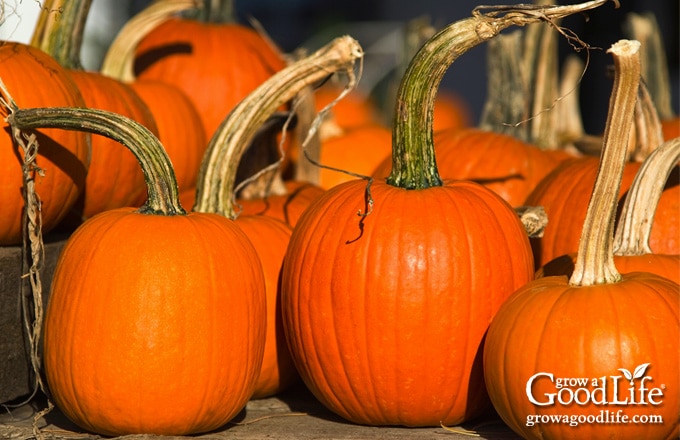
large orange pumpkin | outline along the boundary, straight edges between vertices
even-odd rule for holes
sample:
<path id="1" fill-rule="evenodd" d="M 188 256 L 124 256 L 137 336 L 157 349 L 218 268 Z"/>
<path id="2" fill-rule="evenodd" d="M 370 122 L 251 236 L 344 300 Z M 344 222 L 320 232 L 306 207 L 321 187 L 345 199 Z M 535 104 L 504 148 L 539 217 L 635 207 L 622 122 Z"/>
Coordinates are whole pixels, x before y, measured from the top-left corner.
<path id="1" fill-rule="evenodd" d="M 680 285 L 658 275 L 642 272 L 620 275 L 612 261 L 612 242 L 618 190 L 623 170 L 639 75 L 638 41 L 619 41 L 609 50 L 614 54 L 616 71 L 615 82 L 616 98 L 611 101 L 602 159 L 583 229 L 575 270 L 571 277 L 554 276 L 537 279 L 520 288 L 501 307 L 491 324 L 485 341 L 484 358 L 485 380 L 494 406 L 504 421 L 525 439 L 601 438 L 618 439 L 676 439 L 680 431 L 680 396 L 672 391 L 680 388 L 680 372 L 678 356 L 680 340 Z"/>
<path id="2" fill-rule="evenodd" d="M 137 47 L 135 69 L 138 78 L 160 80 L 178 87 L 192 100 L 201 117 L 206 135 L 210 137 L 228 114 L 242 99 L 273 74 L 287 65 L 282 55 L 268 40 L 251 28 L 232 22 L 221 20 L 224 14 L 230 14 L 227 6 L 233 2 L 221 0 L 218 10 L 210 10 L 206 1 L 205 12 L 214 14 L 204 20 L 174 17 L 164 22 L 147 34 Z"/>
<path id="3" fill-rule="evenodd" d="M 90 159 L 90 136 L 84 133 L 68 132 L 52 129 L 36 130 L 39 147 L 35 165 L 43 171 L 35 177 L 36 191 L 41 200 L 41 225 L 43 233 L 47 233 L 54 228 L 73 206 L 83 190 Z M 64 69 L 53 59 L 41 51 L 21 43 L 1 42 L 0 47 L 0 76 L 7 89 L 18 105 L 29 107 L 61 106 L 84 107 L 82 95 Z M 0 246 L 16 245 L 22 243 L 22 217 L 24 207 L 21 153 L 16 149 L 9 126 L 4 122 L 0 160 L 3 164 L 0 180 L 0 204 L 3 208 L 3 215 L 0 224 Z M 8 109 L 2 109 L 3 114 L 7 115 Z"/>
<path id="4" fill-rule="evenodd" d="M 98 110 L 57 108 L 17 113 L 11 123 L 24 128 L 48 126 L 89 131 L 109 136 L 128 146 L 139 159 L 147 178 L 149 199 L 140 209 L 122 208 L 106 211 L 84 222 L 68 241 L 57 262 L 44 324 L 44 365 L 51 399 L 69 419 L 84 429 L 104 435 L 141 434 L 180 435 L 215 430 L 237 414 L 251 396 L 262 360 L 265 340 L 266 310 L 262 267 L 252 243 L 232 221 L 216 214 L 185 213 L 178 201 L 178 191 L 171 164 L 160 143 L 147 129 L 115 114 Z"/>

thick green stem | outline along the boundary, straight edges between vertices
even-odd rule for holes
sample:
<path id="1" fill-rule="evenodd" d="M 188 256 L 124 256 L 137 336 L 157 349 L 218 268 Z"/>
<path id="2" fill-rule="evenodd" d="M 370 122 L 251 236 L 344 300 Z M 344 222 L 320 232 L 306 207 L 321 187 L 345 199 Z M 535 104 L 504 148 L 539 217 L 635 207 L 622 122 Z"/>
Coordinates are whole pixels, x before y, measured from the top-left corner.
<path id="1" fill-rule="evenodd" d="M 615 219 L 618 202 L 618 195 L 627 158 L 629 135 L 633 126 L 633 114 L 636 103 L 640 78 L 640 42 L 633 40 L 620 40 L 607 51 L 613 55 L 615 71 L 613 90 L 611 96 L 599 167 L 583 227 L 573 274 L 568 282 L 572 285 L 584 286 L 613 283 L 619 281 L 621 277 L 614 264 L 613 257 L 613 239 Z"/>
<path id="2" fill-rule="evenodd" d="M 345 71 L 353 79 L 355 62 L 363 56 L 363 52 L 357 41 L 348 36 L 336 39 L 310 56 L 295 62 L 274 75 L 239 103 L 222 123 L 210 141 L 202 162 L 197 184 L 196 200 L 193 210 L 199 212 L 210 212 L 219 213 L 229 218 L 236 218 L 233 206 L 235 180 L 238 163 L 244 152 L 263 123 L 282 105 L 290 101 L 307 86 L 323 79 L 337 71 Z"/>
<path id="3" fill-rule="evenodd" d="M 11 126 L 24 130 L 44 128 L 57 128 L 89 132 L 108 137 L 121 143 L 133 153 L 139 162 L 145 177 L 148 194 L 147 202 L 138 211 L 144 214 L 171 215 L 186 214 L 180 204 L 177 183 L 172 165 L 161 143 L 149 130 L 137 122 L 123 116 L 107 111 L 83 108 L 56 108 L 15 109 L 6 119 Z"/>
<path id="4" fill-rule="evenodd" d="M 134 57 L 136 48 L 149 32 L 171 17 L 183 12 L 195 10 L 203 3 L 199 0 L 157 0 L 126 22 L 106 52 L 100 71 L 104 75 L 129 83 L 135 79 L 134 70 Z"/>
<path id="5" fill-rule="evenodd" d="M 675 138 L 663 144 L 652 152 L 645 160 L 638 171 L 628 191 L 616 230 L 614 241 L 614 255 L 642 255 L 654 252 L 648 245 L 656 210 L 667 180 L 671 173 L 678 165 L 680 158 L 680 138 Z"/>
<path id="6" fill-rule="evenodd" d="M 49 54 L 58 61 L 61 66 L 68 69 L 82 69 L 81 58 L 80 56 L 84 31 L 92 0 L 50 0 L 44 4 L 41 10 L 41 16 L 38 21 L 38 26 L 34 32 L 31 44 Z"/>
<path id="7" fill-rule="evenodd" d="M 441 81 L 449 66 L 461 55 L 473 47 L 494 37 L 503 30 L 513 25 L 521 26 L 542 21 L 548 22 L 603 5 L 607 0 L 599 0 L 574 5 L 549 7 L 530 5 L 488 7 L 488 12 L 483 13 L 480 8 L 474 10 L 472 17 L 458 21 L 446 27 L 427 41 L 415 55 L 406 71 L 398 90 L 393 127 L 393 167 L 387 182 L 392 185 L 407 189 L 422 189 L 442 184 L 435 161 L 432 128 L 435 97 Z"/>

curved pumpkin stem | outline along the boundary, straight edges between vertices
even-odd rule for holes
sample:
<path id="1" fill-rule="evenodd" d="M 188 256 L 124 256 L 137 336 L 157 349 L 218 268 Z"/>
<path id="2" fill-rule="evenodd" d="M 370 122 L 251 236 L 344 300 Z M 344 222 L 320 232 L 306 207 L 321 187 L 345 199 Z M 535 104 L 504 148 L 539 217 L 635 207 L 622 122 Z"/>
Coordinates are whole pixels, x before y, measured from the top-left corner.
<path id="1" fill-rule="evenodd" d="M 614 264 L 612 250 L 615 218 L 618 201 L 618 195 L 627 158 L 629 135 L 633 125 L 633 116 L 640 79 L 640 60 L 639 56 L 640 42 L 633 40 L 620 40 L 607 51 L 612 54 L 614 60 L 615 74 L 613 90 L 610 100 L 599 167 L 583 227 L 573 274 L 568 282 L 572 285 L 585 286 L 618 282 L 622 278 Z"/>
<path id="2" fill-rule="evenodd" d="M 604 4 L 607 0 L 599 0 L 573 5 L 548 7 L 537 5 L 526 5 L 487 7 L 481 7 L 474 10 L 472 17 L 458 21 L 448 26 L 429 39 L 415 55 L 406 71 L 399 88 L 394 118 L 393 135 L 392 171 L 387 180 L 389 184 L 406 189 L 422 189 L 442 184 L 435 161 L 432 127 L 435 98 L 440 83 L 449 66 L 461 55 L 471 48 L 496 36 L 503 30 L 513 25 L 521 26 L 542 21 L 550 22 L 572 14 L 589 10 Z M 488 8 L 486 14 L 481 11 Z"/>
<path id="3" fill-rule="evenodd" d="M 126 22 L 109 47 L 104 57 L 100 71 L 104 75 L 126 82 L 131 82 L 135 80 L 134 67 L 134 59 L 135 51 L 141 40 L 152 30 L 173 16 L 186 11 L 196 10 L 204 4 L 201 0 L 174 0 L 170 1 L 156 1 Z"/>
<path id="4" fill-rule="evenodd" d="M 310 56 L 293 63 L 271 77 L 243 100 L 222 123 L 210 141 L 202 163 L 197 185 L 196 201 L 193 210 L 197 212 L 213 212 L 222 214 L 229 218 L 235 218 L 236 214 L 233 207 L 235 177 L 238 163 L 245 150 L 262 124 L 282 105 L 288 102 L 307 86 L 323 79 L 338 70 L 344 70 L 353 78 L 355 61 L 363 57 L 363 52 L 357 41 L 347 35 L 336 39 Z"/>
<path id="5" fill-rule="evenodd" d="M 122 144 L 132 152 L 140 163 L 146 182 L 148 194 L 147 202 L 137 210 L 143 214 L 172 215 L 186 214 L 179 201 L 179 193 L 172 164 L 159 140 L 144 126 L 126 117 L 107 111 L 84 108 L 56 108 L 16 109 L 6 119 L 11 126 L 24 130 L 43 128 L 56 128 L 83 131 L 108 137 Z"/>
<path id="6" fill-rule="evenodd" d="M 663 144 L 647 157 L 638 171 L 628 191 L 616 230 L 613 247 L 615 255 L 641 255 L 653 253 L 649 243 L 655 212 L 668 178 L 680 159 L 680 138 L 675 138 Z"/>

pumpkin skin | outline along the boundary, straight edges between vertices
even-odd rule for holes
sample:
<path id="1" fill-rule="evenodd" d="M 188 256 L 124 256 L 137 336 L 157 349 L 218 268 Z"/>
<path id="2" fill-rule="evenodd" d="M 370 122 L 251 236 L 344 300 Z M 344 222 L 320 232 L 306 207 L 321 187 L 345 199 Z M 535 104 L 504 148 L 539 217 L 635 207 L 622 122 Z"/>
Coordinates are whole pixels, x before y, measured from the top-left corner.
<path id="1" fill-rule="evenodd" d="M 531 206 L 543 206 L 549 219 L 543 237 L 531 239 L 538 268 L 563 255 L 576 252 L 599 162 L 598 157 L 583 157 L 563 164 L 547 175 L 528 197 L 525 204 Z M 649 242 L 650 247 L 655 253 L 675 255 L 680 253 L 680 233 L 678 221 L 680 214 L 680 187 L 677 180 L 680 175 L 676 172 L 670 176 L 658 205 Z M 619 195 L 619 207 L 640 166 L 639 162 L 628 162 L 624 170 Z"/>
<path id="2" fill-rule="evenodd" d="M 283 329 L 281 313 L 280 290 L 280 275 L 284 257 L 291 233 L 291 228 L 282 221 L 271 217 L 264 216 L 242 215 L 235 220 L 236 224 L 243 230 L 255 247 L 263 267 L 265 278 L 267 305 L 267 327 L 263 361 L 254 389 L 252 398 L 261 398 L 274 395 L 286 389 L 299 378 L 288 349 Z"/>
<path id="3" fill-rule="evenodd" d="M 140 80 L 128 83 L 150 110 L 157 127 L 159 137 L 171 159 L 180 191 L 195 187 L 199 169 L 208 141 L 198 112 L 187 96 L 179 89 L 159 81 L 145 81 Z"/>
<path id="4" fill-rule="evenodd" d="M 192 101 L 200 114 L 206 136 L 211 137 L 221 122 L 240 101 L 274 73 L 285 67 L 285 60 L 269 43 L 252 29 L 237 24 L 207 23 L 189 19 L 171 18 L 150 32 L 139 44 L 136 51 L 135 72 L 137 78 L 159 80 L 175 86 L 184 92 Z"/>
<path id="5" fill-rule="evenodd" d="M 680 284 L 680 255 L 654 254 L 634 255 L 614 255 L 614 264 L 621 273 L 644 272 L 653 273 L 671 280 Z M 570 277 L 574 269 L 577 254 L 574 253 L 555 258 L 537 270 L 535 277 L 540 278 L 548 276 L 557 276 L 564 275 Z"/>
<path id="6" fill-rule="evenodd" d="M 392 133 L 390 129 L 378 124 L 371 124 L 347 130 L 341 134 L 322 140 L 319 162 L 323 165 L 361 175 L 370 175 L 380 163 L 389 158 L 391 164 L 392 142 Z M 340 183 L 356 179 L 354 176 L 326 168 L 319 168 L 319 185 L 323 188 L 328 189 Z"/>
<path id="7" fill-rule="evenodd" d="M 106 210 L 124 207 L 139 207 L 145 201 L 147 193 L 143 174 L 136 159 L 132 153 L 115 141 L 103 136 L 92 135 L 92 162 L 87 176 L 85 190 L 82 195 L 77 208 L 79 219 L 87 219 Z M 153 115 L 148 107 L 130 86 L 122 82 L 92 71 L 70 70 L 71 75 L 84 97 L 86 106 L 90 108 L 106 110 L 126 116 L 142 124 L 157 136 L 159 135 Z"/>
<path id="8" fill-rule="evenodd" d="M 499 310 L 491 324 L 484 346 L 484 367 L 486 384 L 495 408 L 506 424 L 525 439 L 603 438 L 620 439 L 677 439 L 680 416 L 680 396 L 675 391 L 680 385 L 678 361 L 680 334 L 680 285 L 669 280 L 649 273 L 630 273 L 617 283 L 570 287 L 565 276 L 544 277 L 527 284 L 510 297 Z M 527 380 L 538 372 L 553 373 L 555 378 L 588 378 L 588 389 L 592 391 L 591 379 L 605 376 L 609 382 L 607 392 L 608 401 L 613 402 L 613 385 L 609 376 L 620 376 L 619 401 L 628 396 L 628 385 L 619 368 L 630 370 L 649 362 L 647 388 L 662 388 L 662 405 L 561 405 L 535 406 L 528 399 L 526 392 Z M 615 413 L 620 409 L 627 415 L 659 415 L 663 417 L 664 424 L 583 423 L 574 428 L 567 423 L 540 423 L 526 427 L 528 415 L 597 415 L 602 410 Z M 546 400 L 544 393 L 560 391 L 546 377 L 534 383 L 533 394 L 537 399 Z M 636 390 L 641 382 L 635 380 Z M 639 390 L 634 397 L 639 401 Z"/>
<path id="9" fill-rule="evenodd" d="M 36 165 L 45 171 L 43 176 L 36 176 L 35 189 L 41 200 L 42 232 L 47 234 L 64 218 L 83 190 L 90 161 L 90 134 L 53 129 L 35 130 L 38 136 L 39 147 Z M 0 46 L 0 76 L 17 104 L 23 107 L 85 107 L 84 102 L 79 90 L 67 73 L 57 62 L 42 51 L 21 43 L 3 42 Z M 22 241 L 22 219 L 24 204 L 22 193 L 23 182 L 21 165 L 12 138 L 10 127 L 3 120 L 3 132 L 0 160 L 4 165 L 0 177 L 0 203 L 3 213 L 0 229 L 0 246 L 19 245 Z"/>
<path id="10" fill-rule="evenodd" d="M 445 179 L 464 179 L 476 181 L 497 193 L 512 206 L 522 206 L 529 194 L 540 181 L 563 161 L 571 157 L 567 153 L 556 151 L 544 151 L 508 135 L 474 128 L 465 129 L 445 129 L 433 133 L 439 174 Z M 372 175 L 379 178 L 385 178 L 391 170 L 391 158 L 387 158 Z"/>
<path id="11" fill-rule="evenodd" d="M 369 188 L 375 204 L 369 216 L 359 217 L 357 211 L 366 212 L 366 180 L 353 180 L 330 189 L 305 211 L 293 232 L 284 263 L 282 278 L 282 309 L 287 340 L 297 368 L 306 385 L 325 406 L 351 422 L 370 425 L 437 426 L 441 423 L 453 424 L 480 414 L 489 405 L 482 378 L 480 344 L 493 315 L 510 293 L 532 278 L 532 258 L 525 231 L 511 208 L 491 191 L 471 182 L 457 182 L 421 190 L 405 190 L 376 179 Z"/>
<path id="12" fill-rule="evenodd" d="M 47 381 L 52 398 L 65 415 L 81 427 L 105 435 L 144 433 L 180 435 L 208 431 L 220 427 L 240 411 L 251 395 L 262 359 L 265 340 L 265 290 L 262 269 L 253 245 L 233 222 L 215 214 L 195 214 L 168 216 L 146 215 L 123 208 L 103 213 L 87 221 L 70 237 L 56 266 L 44 327 L 44 358 Z M 143 266 L 130 261 L 144 261 Z"/>
<path id="13" fill-rule="evenodd" d="M 672 118 L 661 120 L 662 131 L 664 140 L 668 140 L 680 137 L 680 117 L 676 117 Z"/>
<path id="14" fill-rule="evenodd" d="M 266 215 L 280 220 L 287 224 L 291 229 L 295 227 L 301 216 L 311 203 L 324 194 L 325 190 L 317 185 L 302 181 L 293 180 L 284 182 L 287 191 L 286 194 L 276 195 L 272 195 L 262 199 L 238 199 L 238 203 L 241 208 L 241 213 L 251 215 Z"/>

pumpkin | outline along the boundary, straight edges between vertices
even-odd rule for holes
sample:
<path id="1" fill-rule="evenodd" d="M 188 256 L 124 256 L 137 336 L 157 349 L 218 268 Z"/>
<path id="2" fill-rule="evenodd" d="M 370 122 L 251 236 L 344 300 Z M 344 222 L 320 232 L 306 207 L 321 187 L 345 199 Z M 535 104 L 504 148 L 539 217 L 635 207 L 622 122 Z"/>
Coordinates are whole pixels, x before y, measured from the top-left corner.
<path id="1" fill-rule="evenodd" d="M 199 167 L 208 142 L 199 115 L 193 104 L 182 91 L 159 81 L 147 81 L 137 80 L 129 85 L 144 102 L 151 112 L 157 127 L 159 138 L 162 142 L 173 164 L 180 190 L 191 188 L 195 186 L 197 180 Z"/>
<path id="2" fill-rule="evenodd" d="M 340 183 L 355 179 L 359 175 L 370 175 L 379 164 L 389 159 L 391 164 L 391 131 L 382 125 L 376 123 L 344 130 L 332 136 L 326 137 L 321 139 L 319 163 L 321 167 L 319 171 L 319 184 L 323 189 L 328 189 Z"/>
<path id="3" fill-rule="evenodd" d="M 127 85 L 119 81 L 96 72 L 83 70 L 80 66 L 80 51 L 84 27 L 92 0 L 80 0 L 74 1 L 52 0 L 45 4 L 41 12 L 46 27 L 38 26 L 35 31 L 32 44 L 50 54 L 67 69 L 82 94 L 87 107 L 106 110 L 129 117 L 145 126 L 157 135 L 158 131 L 152 113 L 139 96 Z M 68 222 L 77 224 L 81 221 L 105 210 L 128 206 L 139 207 L 146 199 L 146 189 L 142 172 L 133 154 L 107 137 L 95 135 L 92 138 L 92 158 L 83 193 Z M 49 19 L 50 12 L 58 8 L 62 11 L 59 20 Z"/>
<path id="4" fill-rule="evenodd" d="M 528 195 L 544 177 L 565 159 L 561 154 L 542 150 L 511 135 L 472 128 L 442 130 L 434 133 L 435 150 L 438 158 L 439 171 L 445 178 L 473 180 L 491 189 L 513 206 L 517 207 L 523 205 Z M 390 172 L 391 160 L 385 160 L 374 170 L 373 175 L 378 178 L 383 178 Z"/>
<path id="5" fill-rule="evenodd" d="M 200 17 L 192 18 L 172 17 L 152 30 L 138 43 L 134 66 L 136 76 L 140 79 L 159 80 L 175 86 L 186 94 L 199 112 L 206 135 L 210 137 L 228 114 L 242 99 L 273 74 L 285 67 L 286 61 L 269 40 L 252 29 L 232 21 L 231 1 L 223 0 L 219 2 L 205 2 Z"/>
<path id="6" fill-rule="evenodd" d="M 331 188 L 308 207 L 293 230 L 282 272 L 282 310 L 286 335 L 293 358 L 304 383 L 322 404 L 350 422 L 371 425 L 435 426 L 460 423 L 480 415 L 488 405 L 480 364 L 484 335 L 496 311 L 511 293 L 534 277 L 527 235 L 512 208 L 494 192 L 471 181 L 442 182 L 437 170 L 432 139 L 432 110 L 438 85 L 449 64 L 469 48 L 491 38 L 509 25 L 530 23 L 540 15 L 554 18 L 600 5 L 592 2 L 581 5 L 541 9 L 541 14 L 524 14 L 512 8 L 502 18 L 479 11 L 471 18 L 452 23 L 426 42 L 414 57 L 401 82 L 395 113 L 393 137 L 393 170 L 387 180 L 354 179 Z"/>
<path id="7" fill-rule="evenodd" d="M 544 113 L 540 105 L 548 106 L 551 102 L 543 104 L 543 99 L 551 101 L 556 98 L 557 72 L 551 65 L 557 63 L 556 33 L 545 24 L 536 23 L 527 26 L 526 31 L 518 30 L 501 35 L 489 42 L 487 55 L 488 63 L 488 78 L 487 95 L 481 120 L 476 127 L 453 127 L 435 131 L 434 139 L 440 173 L 444 179 L 464 179 L 476 181 L 493 190 L 514 207 L 523 206 L 528 195 L 543 177 L 563 161 L 574 156 L 568 153 L 556 138 L 559 106 Z M 378 178 L 383 178 L 390 172 L 390 162 L 387 158 L 375 171 L 373 175 Z M 554 72 L 554 78 L 544 71 Z M 515 126 L 511 124 L 521 121 Z"/>
<path id="8" fill-rule="evenodd" d="M 677 356 L 680 333 L 680 285 L 655 274 L 640 272 L 621 275 L 613 263 L 612 246 L 618 189 L 626 159 L 626 151 L 639 79 L 639 41 L 622 40 L 611 46 L 616 72 L 600 166 L 583 230 L 575 269 L 571 277 L 551 276 L 537 279 L 520 288 L 503 304 L 490 325 L 484 348 L 484 375 L 491 399 L 501 419 L 525 439 L 594 438 L 629 439 L 677 439 L 680 417 L 680 396 L 669 391 L 680 386 L 680 373 Z M 656 417 L 664 423 L 624 423 L 632 421 L 651 420 Z"/>
<path id="9" fill-rule="evenodd" d="M 38 155 L 34 164 L 43 171 L 35 176 L 35 188 L 41 199 L 41 228 L 43 233 L 47 233 L 57 225 L 74 205 L 83 190 L 90 159 L 90 136 L 84 133 L 67 132 L 51 129 L 35 130 L 39 144 Z M 0 46 L 0 77 L 19 105 L 30 107 L 61 106 L 84 107 L 83 97 L 70 77 L 57 61 L 37 49 L 23 43 L 3 42 Z M 24 206 L 21 153 L 16 150 L 10 127 L 4 123 L 0 160 L 3 164 L 0 180 L 0 202 L 4 213 L 0 224 L 0 246 L 19 245 L 22 241 L 22 219 Z M 11 111 L 3 106 L 3 114 Z"/>
<path id="10" fill-rule="evenodd" d="M 195 187 L 199 166 L 207 144 L 206 136 L 199 114 L 191 100 L 179 89 L 162 81 L 137 80 L 132 69 L 134 50 L 149 28 L 153 27 L 179 12 L 192 10 L 196 3 L 190 0 L 182 1 L 154 3 L 127 22 L 119 32 L 109 47 L 99 70 L 104 75 L 128 83 L 149 108 L 157 125 L 159 137 L 172 161 L 180 191 Z"/>
<path id="11" fill-rule="evenodd" d="M 236 220 L 256 247 L 264 268 L 267 287 L 268 308 L 267 312 L 268 326 L 264 359 L 253 394 L 254 399 L 278 394 L 293 383 L 298 377 L 295 367 L 290 356 L 283 332 L 280 303 L 280 273 L 292 229 L 285 223 L 269 216 L 261 215 L 237 215 L 233 205 L 237 172 L 245 151 L 253 146 L 256 134 L 278 108 L 292 99 L 307 86 L 327 76 L 329 72 L 353 69 L 355 61 L 364 55 L 358 43 L 350 37 L 339 37 L 314 53 L 293 63 L 271 77 L 239 103 L 222 123 L 211 139 L 202 164 L 193 211 L 216 213 Z"/>
<path id="12" fill-rule="evenodd" d="M 648 243 L 658 202 L 664 189 L 664 183 L 673 172 L 677 173 L 680 154 L 680 137 L 663 144 L 655 150 L 644 160 L 631 185 L 623 204 L 614 237 L 614 263 L 621 274 L 640 271 L 654 273 L 680 283 L 680 255 L 660 254 L 653 252 Z M 559 275 L 572 275 L 575 263 L 576 253 L 555 258 L 537 270 L 537 277 Z"/>
<path id="13" fill-rule="evenodd" d="M 21 129 L 52 127 L 89 131 L 114 138 L 128 147 L 139 159 L 147 178 L 149 199 L 140 209 L 122 208 L 107 211 L 85 221 L 69 239 L 57 262 L 44 323 L 44 365 L 50 396 L 60 410 L 77 425 L 89 431 L 110 436 L 129 434 L 181 435 L 215 430 L 235 416 L 250 398 L 261 365 L 265 340 L 266 316 L 263 271 L 255 249 L 243 232 L 231 221 L 217 214 L 185 213 L 178 201 L 177 186 L 169 159 L 157 139 L 146 128 L 111 112 L 88 109 L 51 108 L 20 110 L 10 117 L 9 123 Z"/>
<path id="14" fill-rule="evenodd" d="M 379 109 L 373 98 L 357 89 L 353 89 L 344 95 L 344 89 L 335 75 L 333 78 L 314 90 L 314 102 L 317 112 L 320 112 L 330 105 L 332 106 L 329 110 L 329 119 L 338 126 L 344 129 L 356 128 L 369 124 L 381 124 Z"/>

